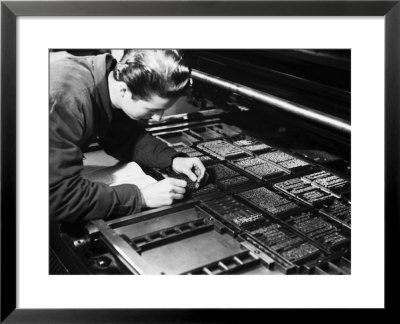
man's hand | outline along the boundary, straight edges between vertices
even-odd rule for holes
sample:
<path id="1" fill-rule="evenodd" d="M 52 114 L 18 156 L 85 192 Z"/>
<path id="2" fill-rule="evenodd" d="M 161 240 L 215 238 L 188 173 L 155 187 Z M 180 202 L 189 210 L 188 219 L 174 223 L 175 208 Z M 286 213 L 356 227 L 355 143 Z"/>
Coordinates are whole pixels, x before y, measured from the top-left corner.
<path id="1" fill-rule="evenodd" d="M 185 192 L 185 188 L 187 184 L 186 181 L 178 179 L 170 178 L 165 179 L 141 189 L 142 196 L 145 207 L 153 208 L 172 204 L 173 200 L 178 199 L 182 199 Z"/>
<path id="2" fill-rule="evenodd" d="M 185 175 L 189 177 L 191 181 L 199 183 L 203 179 L 206 170 L 203 164 L 199 158 L 193 157 L 192 158 L 188 157 L 177 157 L 173 159 L 172 165 L 172 169 L 177 173 L 185 174 Z"/>

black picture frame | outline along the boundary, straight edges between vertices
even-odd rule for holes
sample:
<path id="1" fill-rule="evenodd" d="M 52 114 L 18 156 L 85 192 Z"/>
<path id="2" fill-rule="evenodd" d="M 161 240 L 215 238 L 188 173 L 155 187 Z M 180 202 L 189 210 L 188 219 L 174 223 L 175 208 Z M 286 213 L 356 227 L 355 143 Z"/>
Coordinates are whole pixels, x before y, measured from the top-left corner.
<path id="1" fill-rule="evenodd" d="M 236 1 L 166 1 L 44 1 L 1 1 L 1 8 L 1 322 L 10 323 L 58 323 L 161 322 L 188 323 L 200 322 L 235 321 L 239 314 L 247 316 L 250 310 L 214 310 L 205 314 L 200 310 L 138 309 L 16 309 L 16 214 L 17 206 L 16 163 L 16 52 L 16 19 L 21 16 L 380 16 L 385 18 L 385 200 L 385 310 L 396 308 L 394 299 L 390 299 L 398 282 L 396 269 L 389 265 L 391 256 L 399 255 L 391 241 L 399 234 L 399 221 L 400 201 L 399 186 L 400 124 L 400 1 Z"/>

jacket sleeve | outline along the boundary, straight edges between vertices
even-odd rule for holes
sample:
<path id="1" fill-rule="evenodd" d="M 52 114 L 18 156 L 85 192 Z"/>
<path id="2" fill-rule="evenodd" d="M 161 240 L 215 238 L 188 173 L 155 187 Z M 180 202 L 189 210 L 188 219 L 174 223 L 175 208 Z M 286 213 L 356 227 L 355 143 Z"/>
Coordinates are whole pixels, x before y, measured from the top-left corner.
<path id="1" fill-rule="evenodd" d="M 105 184 L 90 181 L 81 177 L 81 172 L 83 167 L 81 150 L 79 146 L 84 134 L 84 116 L 80 108 L 83 104 L 73 97 L 60 96 L 56 98 L 50 96 L 49 139 L 49 183 L 50 219 L 55 221 L 80 222 L 100 218 L 107 218 L 113 216 L 122 216 L 137 212 L 141 209 L 141 194 L 137 186 L 128 184 L 111 187 Z"/>
<path id="2" fill-rule="evenodd" d="M 107 136 L 100 140 L 100 144 L 106 153 L 113 156 L 122 162 L 127 162 L 134 161 L 142 166 L 164 168 L 171 166 L 172 161 L 174 157 L 183 156 L 187 155 L 176 151 L 160 140 L 146 133 L 143 127 L 141 127 L 136 121 L 131 120 L 127 117 L 119 115 L 115 117 L 114 124 L 110 128 Z"/>

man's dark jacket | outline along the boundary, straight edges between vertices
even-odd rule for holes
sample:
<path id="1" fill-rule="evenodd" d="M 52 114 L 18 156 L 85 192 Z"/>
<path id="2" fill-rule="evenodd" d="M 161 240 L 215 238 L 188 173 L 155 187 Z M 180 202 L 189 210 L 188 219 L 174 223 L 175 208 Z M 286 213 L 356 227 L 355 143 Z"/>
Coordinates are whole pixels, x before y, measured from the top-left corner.
<path id="1" fill-rule="evenodd" d="M 122 110 L 112 108 L 109 96 L 108 81 L 108 74 L 113 68 L 116 62 L 108 53 L 103 55 L 82 57 L 70 57 L 54 61 L 50 66 L 50 94 L 49 103 L 50 115 L 49 119 L 50 197 L 50 219 L 57 221 L 79 222 L 91 219 L 126 215 L 140 211 L 141 207 L 141 195 L 137 186 L 129 184 L 118 185 L 111 187 L 105 184 L 90 181 L 81 177 L 81 172 L 83 167 L 82 152 L 96 139 L 105 151 L 122 162 L 134 161 L 141 165 L 152 167 L 170 167 L 172 157 L 177 156 L 177 152 L 152 136 L 145 133 L 138 123 L 125 115 Z"/>

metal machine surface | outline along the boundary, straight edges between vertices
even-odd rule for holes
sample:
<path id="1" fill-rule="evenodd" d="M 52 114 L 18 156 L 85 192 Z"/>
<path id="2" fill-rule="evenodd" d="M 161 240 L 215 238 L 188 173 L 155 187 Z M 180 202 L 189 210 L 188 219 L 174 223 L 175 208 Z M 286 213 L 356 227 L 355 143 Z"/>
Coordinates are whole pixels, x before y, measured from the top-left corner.
<path id="1" fill-rule="evenodd" d="M 52 273 L 194 275 L 237 274 L 351 274 L 351 204 L 349 148 L 350 139 L 349 127 L 330 127 L 318 125 L 318 121 L 301 120 L 296 124 L 296 118 L 289 115 L 287 124 L 260 109 L 260 103 L 229 95 L 232 89 L 222 89 L 217 96 L 203 84 L 204 80 L 194 79 L 193 97 L 189 98 L 190 105 L 200 106 L 195 113 L 170 115 L 161 122 L 147 125 L 147 131 L 177 150 L 191 156 L 199 157 L 205 163 L 209 178 L 200 188 L 188 186 L 188 192 L 183 200 L 169 206 L 150 210 L 116 219 L 92 221 L 82 228 L 69 227 L 64 224 L 52 224 L 51 249 L 64 270 Z M 145 172 L 158 180 L 166 176 L 179 177 L 167 170 L 144 168 Z M 194 55 L 202 62 L 212 54 L 201 52 Z M 347 126 L 342 109 L 342 116 L 332 116 L 333 124 L 339 119 Z M 331 84 L 328 95 L 332 97 L 335 84 Z"/>

